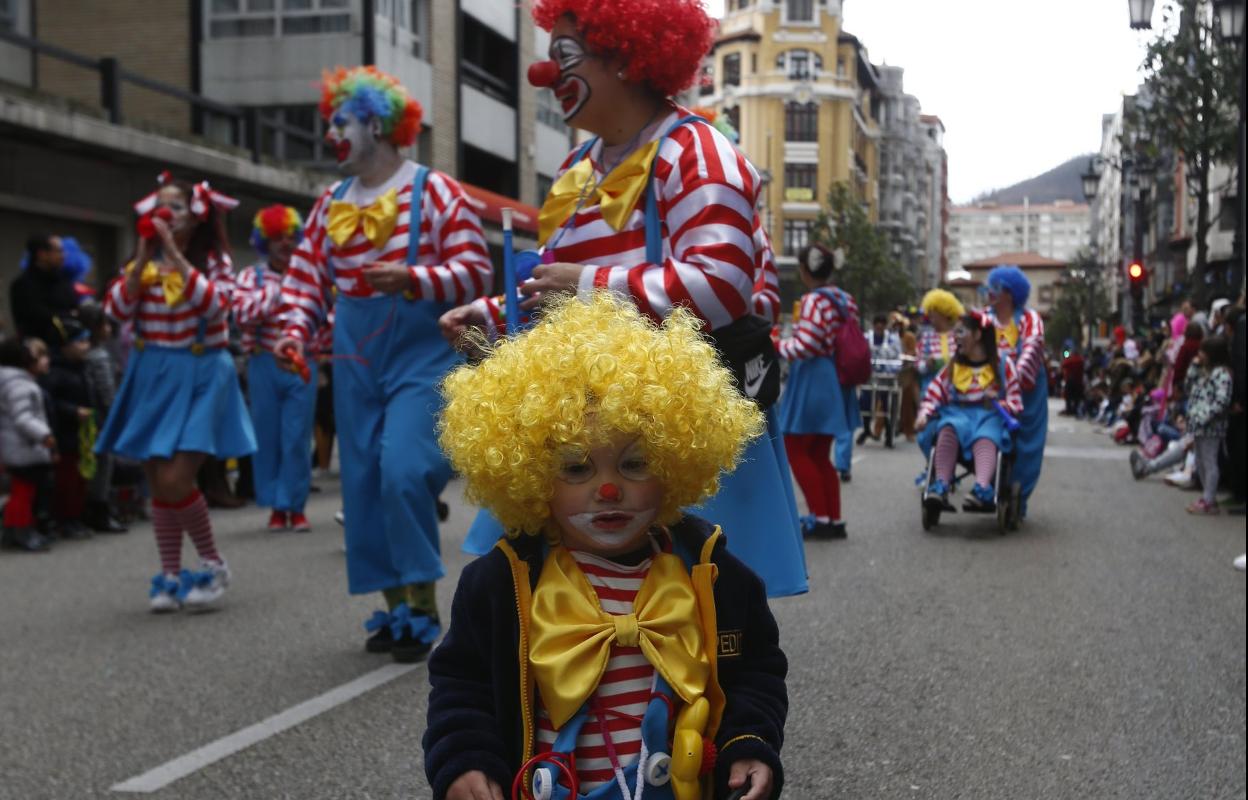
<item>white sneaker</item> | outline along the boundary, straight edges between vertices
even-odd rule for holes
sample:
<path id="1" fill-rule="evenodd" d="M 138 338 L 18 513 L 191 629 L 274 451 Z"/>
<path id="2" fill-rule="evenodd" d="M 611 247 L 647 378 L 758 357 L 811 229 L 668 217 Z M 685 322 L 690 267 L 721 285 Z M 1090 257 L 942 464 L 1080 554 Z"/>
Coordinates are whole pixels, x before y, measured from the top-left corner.
<path id="1" fill-rule="evenodd" d="M 1183 470 L 1180 469 L 1165 475 L 1164 482 L 1168 485 L 1183 489 L 1188 489 L 1193 488 L 1194 483 L 1191 475 Z"/>
<path id="2" fill-rule="evenodd" d="M 180 585 L 178 574 L 163 574 L 159 573 L 151 579 L 151 586 L 149 594 L 149 610 L 154 613 L 169 613 L 181 610 L 182 604 L 178 597 Z"/>
<path id="3" fill-rule="evenodd" d="M 1246 554 L 1241 554 L 1235 558 L 1233 563 L 1235 568 L 1240 571 L 1245 571 L 1246 563 Z"/>
<path id="4" fill-rule="evenodd" d="M 334 516 L 334 520 L 340 525 L 345 526 L 345 513 L 343 509 L 339 509 Z"/>
<path id="5" fill-rule="evenodd" d="M 219 599 L 223 594 L 231 579 L 231 574 L 227 564 L 222 562 L 201 561 L 200 570 L 189 574 L 190 584 L 184 595 L 184 602 L 189 609 L 196 610 L 205 608 Z"/>

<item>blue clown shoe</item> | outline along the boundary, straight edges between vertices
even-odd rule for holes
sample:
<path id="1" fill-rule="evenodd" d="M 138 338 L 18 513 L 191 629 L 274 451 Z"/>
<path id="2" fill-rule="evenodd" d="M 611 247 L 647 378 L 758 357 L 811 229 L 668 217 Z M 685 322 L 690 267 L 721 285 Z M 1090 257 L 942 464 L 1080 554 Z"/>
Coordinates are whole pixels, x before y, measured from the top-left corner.
<path id="1" fill-rule="evenodd" d="M 395 661 L 401 663 L 412 663 L 422 660 L 431 650 L 441 631 L 440 626 L 436 618 L 424 613 L 413 613 L 406 603 L 400 603 L 390 614 L 390 629 L 393 639 L 390 652 Z"/>
<path id="2" fill-rule="evenodd" d="M 995 510 L 995 495 L 994 491 L 991 487 L 975 484 L 972 488 L 970 494 L 964 502 L 963 508 L 967 511 L 982 511 L 986 512 Z"/>
<path id="3" fill-rule="evenodd" d="M 366 641 L 366 651 L 372 653 L 391 653 L 394 639 L 391 628 L 391 616 L 388 612 L 381 610 L 376 610 L 370 618 L 363 623 L 365 630 L 372 634 Z"/>
<path id="4" fill-rule="evenodd" d="M 149 608 L 154 613 L 168 613 L 175 612 L 181 609 L 180 586 L 179 575 L 158 573 L 151 579 L 149 595 Z"/>

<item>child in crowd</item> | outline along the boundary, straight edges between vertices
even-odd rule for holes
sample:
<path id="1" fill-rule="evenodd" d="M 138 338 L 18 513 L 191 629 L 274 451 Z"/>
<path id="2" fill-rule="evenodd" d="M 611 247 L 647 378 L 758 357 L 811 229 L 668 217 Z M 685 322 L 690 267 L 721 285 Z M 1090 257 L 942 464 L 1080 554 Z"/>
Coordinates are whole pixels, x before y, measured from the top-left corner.
<path id="1" fill-rule="evenodd" d="M 79 308 L 79 318 L 90 335 L 90 345 L 85 358 L 85 369 L 97 424 L 106 419 L 116 394 L 119 371 L 109 345 L 112 339 L 112 325 L 97 303 L 87 303 Z M 88 481 L 86 506 L 83 521 L 92 530 L 103 533 L 124 533 L 128 529 L 115 518 L 112 495 L 113 473 L 113 457 L 109 454 L 97 454 L 94 472 Z"/>
<path id="2" fill-rule="evenodd" d="M 715 492 L 722 472 L 732 468 L 750 440 L 764 432 L 763 413 L 739 394 L 689 312 L 675 308 L 661 327 L 606 294 L 583 300 L 570 298 L 553 305 L 530 332 L 500 343 L 480 365 L 459 367 L 445 380 L 441 442 L 472 498 L 490 509 L 508 532 L 488 554 L 465 567 L 454 601 L 450 629 L 429 660 L 431 686 L 424 746 L 426 772 L 436 799 L 500 798 L 514 780 L 538 797 L 567 797 L 555 784 L 569 784 L 575 798 L 719 798 L 748 784 L 747 800 L 780 796 L 783 780 L 779 754 L 787 710 L 786 663 L 761 579 L 726 550 L 720 528 L 681 511 Z"/>
<path id="3" fill-rule="evenodd" d="M 965 510 L 990 510 L 995 507 L 993 483 L 998 452 L 1010 452 L 1012 445 L 1003 418 L 992 402 L 996 401 L 1015 418 L 1023 409 L 1020 383 L 1012 359 L 998 355 L 995 327 L 985 313 L 973 312 L 963 317 L 955 329 L 957 353 L 930 384 L 920 409 L 916 427 L 922 434 L 918 441 L 926 454 L 935 445 L 934 479 L 928 491 L 928 502 L 942 508 L 946 506 L 959 456 L 974 463 L 975 484 L 965 502 Z"/>
<path id="4" fill-rule="evenodd" d="M 0 455 L 10 479 L 10 497 L 4 512 L 3 547 L 31 552 L 47 551 L 51 541 L 36 528 L 37 516 L 45 520 L 52 480 L 52 467 L 57 445 L 49 420 L 47 396 L 37 380 L 49 372 L 50 360 L 46 345 L 40 339 L 28 338 L 23 342 L 13 338 L 0 343 Z"/>
<path id="5" fill-rule="evenodd" d="M 1216 514 L 1220 511 L 1216 499 L 1219 477 L 1218 457 L 1228 427 L 1228 416 L 1232 398 L 1232 381 L 1228 340 L 1220 336 L 1211 336 L 1202 341 L 1199 352 L 1187 374 L 1184 391 L 1188 399 L 1187 410 L 1188 433 L 1194 438 L 1193 446 L 1196 456 L 1196 470 L 1202 485 L 1202 496 L 1187 507 L 1188 512 L 1194 514 Z"/>
<path id="6" fill-rule="evenodd" d="M 82 523 L 86 498 L 86 481 L 82 473 L 84 463 L 90 472 L 95 456 L 89 450 L 94 443 L 92 433 L 95 422 L 91 389 L 87 377 L 85 359 L 90 346 L 90 333 L 75 317 L 65 317 L 58 321 L 61 341 L 44 382 L 52 401 L 52 424 L 59 451 L 55 472 L 56 503 L 55 510 L 59 537 L 67 539 L 90 539 L 91 533 Z M 84 449 L 79 436 L 85 431 L 89 436 L 85 449 L 87 460 L 79 458 Z"/>

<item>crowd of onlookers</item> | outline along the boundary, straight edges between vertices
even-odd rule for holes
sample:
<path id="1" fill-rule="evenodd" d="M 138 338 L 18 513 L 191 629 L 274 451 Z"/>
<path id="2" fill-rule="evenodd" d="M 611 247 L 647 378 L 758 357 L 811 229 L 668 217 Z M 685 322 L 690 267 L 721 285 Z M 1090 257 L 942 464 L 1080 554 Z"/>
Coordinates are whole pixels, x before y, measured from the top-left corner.
<path id="1" fill-rule="evenodd" d="M 1198 310 L 1187 301 L 1162 329 L 1140 336 L 1130 336 L 1120 327 L 1115 329 L 1111 344 L 1085 353 L 1068 341 L 1061 362 L 1052 366 L 1065 401 L 1064 415 L 1088 419 L 1118 442 L 1132 447 L 1129 458 L 1131 472 L 1137 480 L 1162 474 L 1165 483 L 1180 489 L 1200 492 L 1185 508 L 1193 515 L 1245 514 L 1245 312 L 1243 295 L 1236 302 L 1216 299 L 1208 310 Z M 1244 555 L 1235 560 L 1236 567 L 1244 570 Z"/>
<path id="2" fill-rule="evenodd" d="M 106 419 L 122 377 L 132 341 L 129 330 L 115 330 L 85 279 L 92 266 L 72 239 L 40 234 L 29 238 L 19 274 L 9 287 L 14 330 L 0 332 L 0 502 L 4 502 L 2 548 L 42 552 L 57 539 L 88 539 L 95 533 L 125 533 L 127 523 L 146 517 L 147 487 L 140 464 L 93 452 L 96 432 Z M 238 508 L 250 498 L 249 458 L 230 465 L 238 471 L 227 475 L 227 463 L 210 459 L 199 474 L 198 484 L 210 506 Z M 317 467 L 327 472 L 333 440 L 332 412 L 318 413 L 318 438 Z M 317 401 L 332 407 L 328 390 Z"/>

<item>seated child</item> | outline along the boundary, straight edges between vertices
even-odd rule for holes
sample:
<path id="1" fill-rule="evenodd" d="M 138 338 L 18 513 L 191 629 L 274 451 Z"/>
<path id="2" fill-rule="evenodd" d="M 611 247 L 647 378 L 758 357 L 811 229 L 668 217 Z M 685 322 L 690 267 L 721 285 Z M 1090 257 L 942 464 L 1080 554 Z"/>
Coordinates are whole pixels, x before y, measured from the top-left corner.
<path id="1" fill-rule="evenodd" d="M 52 465 L 56 457 L 56 442 L 49 419 L 50 400 L 37 380 L 48 373 L 50 362 L 47 345 L 41 340 L 27 337 L 26 341 L 11 339 L 0 342 L 0 456 L 10 479 L 10 496 L 3 515 L 3 534 L 0 543 L 3 547 L 33 552 L 46 551 L 52 542 L 39 527 L 49 527 L 49 503 L 52 492 Z"/>
<path id="2" fill-rule="evenodd" d="M 972 312 L 961 319 L 955 329 L 958 348 L 956 356 L 946 365 L 929 386 L 920 408 L 915 428 L 923 433 L 918 442 L 926 455 L 935 443 L 934 466 L 935 477 L 929 489 L 929 502 L 944 506 L 951 487 L 958 458 L 973 462 L 975 483 L 965 503 L 966 510 L 991 510 L 994 506 L 993 482 L 998 452 L 1008 452 L 1012 445 L 1003 418 L 993 404 L 996 399 L 1009 414 L 1017 417 L 1023 407 L 1020 384 L 1013 362 L 1008 356 L 998 356 L 995 331 L 990 318 L 979 312 Z"/>
<path id="3" fill-rule="evenodd" d="M 467 485 L 467 496 L 492 510 L 508 533 L 492 551 L 465 567 L 454 599 L 449 630 L 428 661 L 431 685 L 424 748 L 426 773 L 436 799 L 503 798 L 514 784 L 537 798 L 702 798 L 709 787 L 718 798 L 748 784 L 748 800 L 779 797 L 783 782 L 780 753 L 787 710 L 786 661 L 760 578 L 727 551 L 719 527 L 681 511 L 716 492 L 721 471 L 732 469 L 748 441 L 765 430 L 761 412 L 739 394 L 691 315 L 678 309 L 660 326 L 602 292 L 588 300 L 566 299 L 549 308 L 531 331 L 489 347 L 481 364 L 457 368 L 445 381 L 440 443 Z"/>

